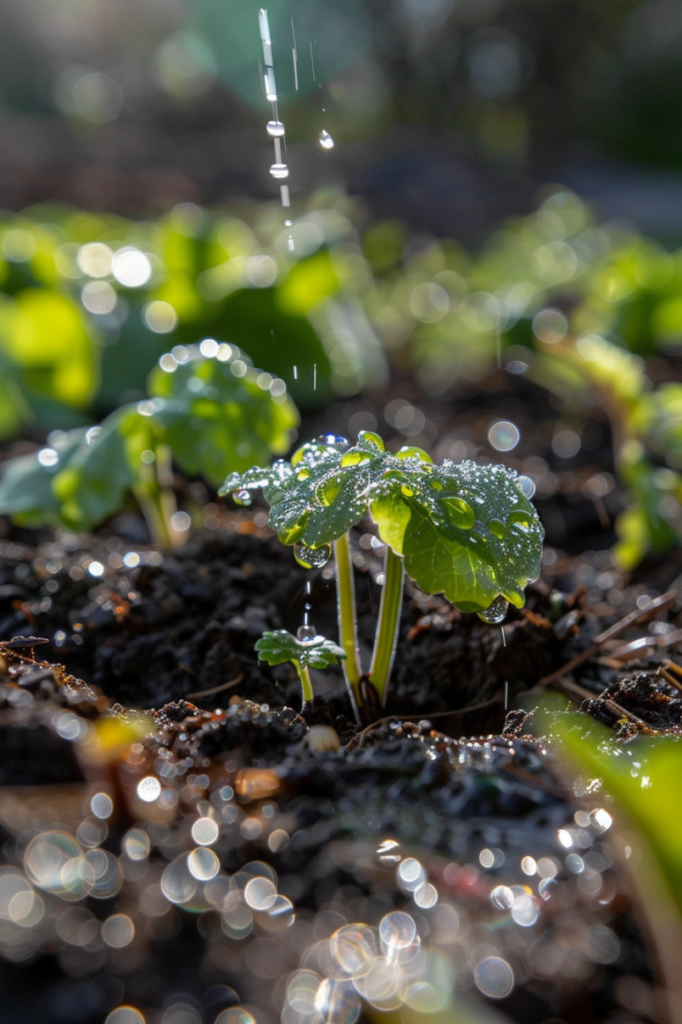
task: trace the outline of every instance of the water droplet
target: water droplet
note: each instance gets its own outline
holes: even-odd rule
[[[296,479],[300,481],[304,481],[310,477],[311,473],[310,469],[306,467],[301,467],[296,473]]]
[[[437,480],[433,479],[429,481],[431,488],[437,491],[443,491],[443,484]]]
[[[341,478],[337,477],[331,477],[323,481],[316,490],[315,495],[316,500],[321,504],[325,506],[330,506],[334,501],[340,492],[342,483]]]
[[[310,547],[299,541],[293,547],[295,558],[299,565],[307,569],[320,568],[327,563],[331,555],[331,546],[325,543],[319,547],[315,548]]]
[[[508,610],[509,602],[500,595],[486,608],[478,613],[480,619],[488,624],[500,624],[504,619]]]
[[[360,431],[358,435],[358,443],[364,447],[370,447],[376,449],[381,452],[385,452],[385,446],[381,437],[377,434],[371,431]]]
[[[532,520],[531,516],[528,512],[521,510],[516,510],[511,512],[508,518],[508,524],[509,528],[521,533],[526,534],[529,532]]]
[[[430,455],[420,448],[415,446],[404,446],[396,453],[396,457],[400,459],[418,458],[419,460],[430,464],[433,460],[431,459]]]
[[[467,502],[462,499],[453,497],[440,499],[445,507],[451,522],[456,526],[462,529],[471,529],[475,522],[475,514],[472,508]]]
[[[492,519],[488,523],[488,527],[495,537],[501,540],[505,537],[505,525],[500,520]]]
[[[319,137],[319,143],[323,148],[328,150],[334,147],[334,141],[330,134],[325,130],[321,130]]]
[[[275,163],[270,167],[270,172],[273,177],[277,179],[282,179],[287,178],[289,174],[289,170],[287,165],[282,163]]]
[[[267,131],[270,136],[276,138],[281,138],[285,133],[285,127],[283,123],[279,121],[272,120],[267,123]]]
[[[327,433],[319,436],[314,443],[337,448],[343,448],[348,446],[349,442],[345,437],[331,433]]]
[[[344,468],[358,465],[369,462],[372,459],[370,453],[362,450],[356,447],[357,448],[352,448],[342,456],[340,465]]]
[[[303,642],[309,642],[317,637],[317,632],[315,627],[311,625],[303,625],[297,628],[297,638]]]
[[[401,493],[406,497],[410,497],[414,496],[414,492],[413,488],[412,488],[407,485],[403,485],[401,488]]]
[[[233,501],[240,506],[250,506],[252,503],[252,497],[248,490],[244,489],[239,489],[232,494]]]
[[[280,542],[286,546],[290,546],[299,540],[305,532],[309,516],[306,514],[300,518],[297,522],[290,526],[284,528],[279,531],[278,535]]]

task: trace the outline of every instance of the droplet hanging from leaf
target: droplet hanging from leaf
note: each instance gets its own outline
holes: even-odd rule
[[[488,607],[478,613],[479,618],[487,624],[498,624],[503,621],[507,613],[509,606],[509,602],[501,596],[498,596]]]
[[[332,550],[330,545],[324,544],[317,548],[310,547],[299,541],[293,545],[294,555],[298,564],[307,569],[320,568],[324,566],[329,560]]]
[[[316,628],[310,624],[305,624],[298,627],[296,635],[299,640],[303,642],[311,642],[317,635]]]
[[[245,489],[240,489],[232,493],[233,502],[239,506],[250,506],[252,503],[252,497],[249,491]]]

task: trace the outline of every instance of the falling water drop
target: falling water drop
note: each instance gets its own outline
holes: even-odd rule
[[[289,234],[287,242],[289,252],[290,251],[294,251],[295,247],[294,241],[293,237]]]
[[[280,138],[284,136],[285,132],[285,127],[283,123],[277,120],[272,120],[267,123],[267,131],[270,136],[274,138]]]
[[[232,495],[233,501],[240,506],[250,506],[252,503],[252,497],[248,490],[242,489],[235,491]]]
[[[310,547],[299,541],[293,545],[293,549],[295,558],[299,565],[306,569],[321,568],[328,562],[331,555],[331,545],[324,544],[317,548]]]
[[[334,147],[334,141],[330,134],[325,130],[321,130],[319,137],[319,142],[323,149],[329,150]]]
[[[510,603],[500,595],[486,608],[478,613],[479,618],[488,624],[499,624],[504,620]]]
[[[303,642],[311,642],[317,635],[316,628],[310,624],[304,624],[297,628],[297,638]]]
[[[282,163],[274,163],[270,168],[270,172],[273,177],[277,179],[282,179],[287,178],[289,174],[289,170],[287,165]]]

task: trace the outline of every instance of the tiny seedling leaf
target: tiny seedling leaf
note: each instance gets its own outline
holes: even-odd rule
[[[364,431],[352,447],[344,439],[326,436],[297,450],[290,463],[279,461],[268,470],[254,468],[245,474],[231,474],[221,492],[262,488],[271,507],[269,523],[284,544],[297,544],[313,550],[332,544],[369,510],[377,524],[381,539],[405,560],[405,570],[426,593],[442,593],[463,611],[484,611],[500,595],[519,608],[524,604],[524,586],[538,576],[544,532],[538,517],[512,471],[502,466],[480,466],[473,462],[433,464],[428,454],[412,446],[394,454],[386,452],[379,436]]]
[[[259,658],[271,665],[276,665],[289,661],[297,663],[304,668],[308,667],[322,669],[337,663],[338,659],[345,659],[346,655],[343,649],[323,636],[316,636],[309,640],[301,640],[286,630],[277,630],[264,633],[254,646],[259,653]]]

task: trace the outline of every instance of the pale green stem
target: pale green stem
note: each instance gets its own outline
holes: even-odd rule
[[[357,635],[357,622],[355,593],[349,535],[347,533],[334,542],[335,567],[337,590],[337,609],[340,645],[346,653],[346,658],[343,662],[343,671],[355,713],[359,721],[361,667]]]
[[[294,660],[294,664],[299,676],[302,686],[304,704],[309,701],[313,701],[313,689],[308,667],[300,664],[299,660]]]
[[[180,545],[185,538],[172,529],[171,519],[177,507],[172,489],[172,451],[167,445],[158,445],[155,452],[156,456],[155,463],[141,469],[139,482],[132,488],[146,521],[154,544],[164,549],[171,549]]]
[[[403,596],[404,566],[403,559],[388,546],[386,550],[385,563],[385,576],[381,599],[378,623],[370,671],[370,680],[376,691],[383,707],[385,703],[388,686],[397,640]]]

